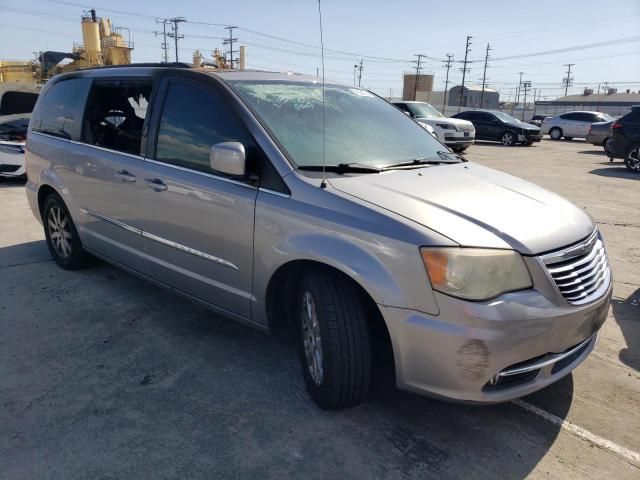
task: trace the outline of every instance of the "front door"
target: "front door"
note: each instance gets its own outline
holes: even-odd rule
[[[143,212],[141,208],[142,175],[144,160],[140,153],[147,107],[153,88],[153,79],[100,79],[93,82],[89,96],[82,126],[81,141],[72,143],[67,159],[65,182],[74,198],[74,203],[79,209],[78,228],[84,244],[90,249],[141,273],[147,273],[141,234]]]
[[[190,295],[233,313],[249,318],[251,312],[253,252],[254,211],[258,189],[246,178],[228,178],[210,169],[209,154],[211,146],[221,142],[238,141],[244,144],[248,157],[248,163],[252,162],[251,156],[257,154],[250,136],[232,109],[228,99],[216,84],[170,77],[165,80],[159,100],[161,107],[154,113],[153,142],[143,176],[144,242],[151,259],[152,276],[162,282]]]

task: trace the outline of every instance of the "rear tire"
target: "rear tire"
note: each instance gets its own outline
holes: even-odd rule
[[[372,364],[371,339],[367,321],[367,308],[362,294],[352,282],[338,273],[318,268],[307,272],[303,275],[298,292],[295,313],[297,319],[300,356],[305,384],[310,396],[321,409],[330,410],[352,407],[362,402],[368,394],[371,380]]]
[[[640,144],[635,144],[630,148],[625,156],[624,162],[626,167],[631,171],[636,174],[640,174]]]
[[[559,140],[562,138],[563,134],[562,130],[558,127],[553,127],[549,132],[550,138],[553,140]]]
[[[56,193],[51,193],[45,200],[42,212],[42,217],[47,245],[52,256],[58,265],[64,269],[73,270],[86,266],[88,258],[82,247],[75,225],[68,210],[61,197]]]

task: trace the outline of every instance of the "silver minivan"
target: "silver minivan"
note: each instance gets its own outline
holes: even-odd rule
[[[290,74],[192,68],[167,64],[93,69],[58,76],[48,82],[31,118],[26,149],[27,195],[36,218],[42,222],[52,257],[64,269],[80,268],[88,253],[205,305],[214,311],[270,332],[289,332],[299,348],[304,380],[312,399],[325,410],[349,407],[364,400],[372,382],[385,367],[392,367],[399,388],[445,399],[477,403],[502,402],[541,389],[568,374],[589,355],[608,312],[612,281],[602,237],[587,213],[558,196],[523,180],[467,161],[451,152],[401,111],[367,90],[329,83],[324,88],[317,78]]]

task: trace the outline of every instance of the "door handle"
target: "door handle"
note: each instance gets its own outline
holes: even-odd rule
[[[157,179],[145,179],[145,186],[154,190],[155,191],[164,191],[168,189],[168,187],[162,180],[155,178]]]
[[[131,174],[126,170],[123,170],[116,172],[115,176],[124,182],[135,182],[136,180],[136,176],[132,174]]]

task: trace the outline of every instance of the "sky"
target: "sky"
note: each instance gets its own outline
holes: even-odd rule
[[[449,78],[453,85],[461,83],[466,35],[472,36],[466,83],[481,84],[487,43],[491,47],[487,71],[488,85],[500,91],[502,101],[515,93],[521,71],[523,80],[530,81],[542,99],[551,99],[563,94],[562,79],[567,74],[565,64],[572,63],[573,84],[568,93],[581,93],[586,86],[596,90],[606,82],[620,91],[640,91],[640,0],[619,0],[611,4],[597,0],[565,0],[561,2],[519,2],[498,0],[442,2],[428,1],[322,0],[326,79],[353,84],[354,66],[362,60],[362,86],[385,96],[401,96],[403,72],[415,71],[415,54],[423,54],[422,72],[435,74],[434,90],[443,90],[446,70],[443,61],[448,53],[454,56]],[[321,66],[318,0],[238,0],[222,2],[195,0],[108,0],[0,0],[0,60],[34,59],[34,52],[47,50],[70,51],[73,43],[82,41],[79,21],[84,9],[95,8],[99,16],[111,18],[115,25],[129,28],[134,43],[133,62],[161,61],[161,37],[153,33],[163,27],[155,23],[156,18],[184,17],[187,21],[180,24],[179,59],[190,62],[195,48],[209,58],[214,48],[225,48],[221,40],[229,35],[224,25],[238,26],[233,35],[247,48],[247,68],[289,71],[315,75]],[[175,60],[172,48],[169,59]]]

